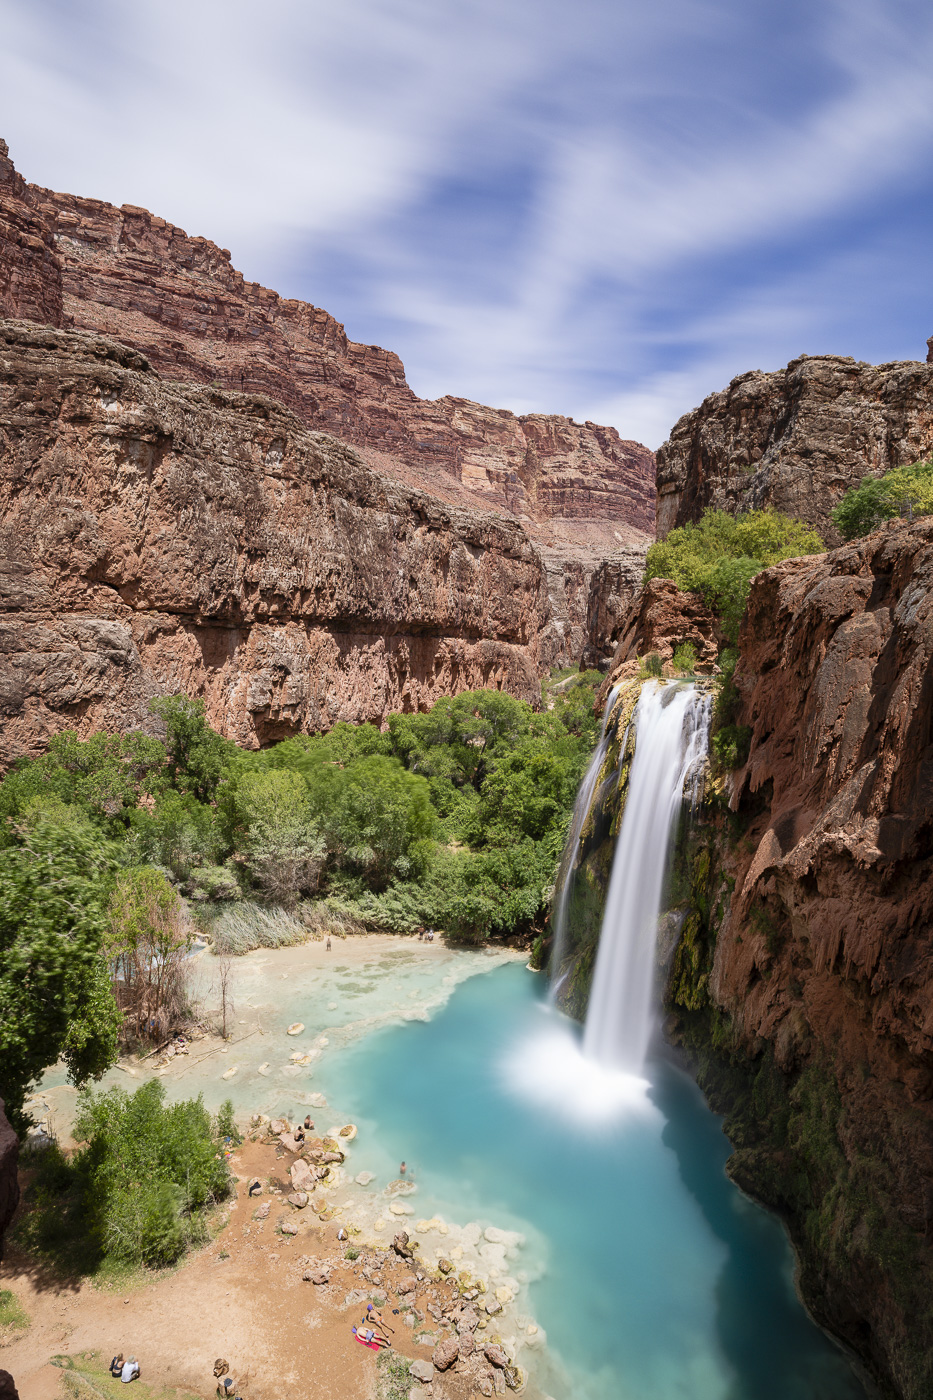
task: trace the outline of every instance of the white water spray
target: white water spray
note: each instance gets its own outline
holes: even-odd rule
[[[568,837],[565,844],[557,880],[559,891],[554,918],[554,933],[551,963],[552,975],[555,979],[551,986],[550,997],[553,1002],[560,987],[559,973],[566,940],[567,911],[573,879],[573,868],[584,823],[590,808],[596,785],[612,736],[608,730],[618,691],[617,686],[611,690],[605,706],[600,739],[577,794]]]
[[[636,740],[622,824],[618,835],[585,1025],[583,1048],[585,1056],[601,1066],[640,1076],[653,1027],[657,927],[672,832],[685,795],[693,805],[697,796],[708,739],[712,697],[691,685],[648,683],[643,687],[635,713]]]

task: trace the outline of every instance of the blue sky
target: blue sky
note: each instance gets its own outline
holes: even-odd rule
[[[400,352],[414,390],[427,398],[450,392],[519,411],[543,410],[606,422],[656,448],[681,414],[747,368],[777,368],[798,353],[841,353],[872,361],[924,357],[933,326],[933,5],[924,0],[348,0],[0,0],[0,131],[25,177],[55,188],[143,206],[228,248],[246,276],[329,309],[356,339]]]

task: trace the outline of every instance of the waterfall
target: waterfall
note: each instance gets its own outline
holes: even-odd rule
[[[638,1075],[642,1070],[653,1025],[655,957],[658,921],[672,835],[685,794],[693,805],[697,799],[708,738],[712,697],[689,684],[649,682],[643,686],[635,713],[635,745],[623,818],[616,846],[585,1025],[583,1048],[586,1057],[604,1067]]]
[[[559,976],[566,938],[567,911],[573,879],[573,868],[584,823],[591,804],[598,778],[612,737],[609,726],[618,691],[617,686],[611,690],[605,706],[600,739],[577,794],[568,837],[566,841],[557,877],[558,896],[553,918],[554,933],[550,964],[553,980],[550,995],[552,1002],[561,986]]]

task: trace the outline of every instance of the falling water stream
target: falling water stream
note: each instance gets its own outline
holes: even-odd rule
[[[550,965],[556,972],[560,969],[566,942],[567,914],[572,872],[580,838],[612,736],[610,725],[618,692],[617,686],[611,690],[605,706],[602,729],[599,742],[585,774],[576,798],[568,837],[565,844],[556,885],[556,900],[553,917],[553,946]],[[552,1000],[559,989],[559,977],[551,987]]]
[[[695,784],[706,754],[712,697],[693,686],[650,682],[644,686],[635,712],[636,744],[608,892],[588,1008],[583,1045],[584,1055],[603,1067],[640,1074],[645,1059],[654,1020],[655,995],[654,977],[657,930],[672,832],[683,802],[686,784]]]

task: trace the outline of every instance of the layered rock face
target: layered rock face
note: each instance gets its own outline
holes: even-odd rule
[[[604,702],[612,686],[637,677],[645,657],[656,655],[663,666],[671,662],[677,648],[688,642],[693,647],[698,672],[709,673],[716,670],[718,658],[725,642],[718,619],[697,594],[682,592],[670,579],[653,578],[635,595],[623,617],[613,660],[600,695]]]
[[[163,382],[139,353],[92,335],[0,322],[0,490],[3,683],[0,701],[5,757],[40,750],[53,731],[69,724],[84,732],[144,724],[151,695],[181,691],[204,696],[211,724],[242,744],[256,746],[290,733],[327,728],[338,719],[378,721],[391,710],[423,708],[442,694],[489,685],[537,701],[543,650],[557,648],[545,560],[517,523],[446,506],[430,495],[381,479],[346,445],[311,430],[271,399]]]
[[[710,395],[699,408],[681,418],[657,456],[657,531],[662,539],[676,526],[698,519],[706,506],[733,511],[770,507],[814,525],[829,545],[841,542],[829,516],[847,490],[867,475],[879,475],[893,467],[922,459],[933,447],[933,365],[905,362],[874,366],[837,356],[801,357],[775,373],[750,372],[739,376],[722,392]]]
[[[53,228],[37,211],[30,189],[16,171],[10,159],[6,142],[0,140],[0,315],[34,320],[57,326],[61,324],[63,313],[61,262],[56,252]]]
[[[0,306],[6,314],[99,332],[140,350],[165,377],[266,394],[293,409],[307,424],[355,445],[379,474],[426,489],[452,504],[500,511],[519,517],[541,543],[605,551],[643,540],[654,528],[654,456],[639,443],[622,440],[615,429],[544,414],[517,415],[453,397],[422,401],[409,388],[399,356],[378,347],[354,343],[329,313],[247,281],[232,267],[230,252],[203,238],[194,238],[144,209],[61,194],[24,183],[7,160],[0,167],[0,191],[11,190],[10,199],[0,204],[0,240],[4,239],[3,217],[10,222],[16,285]]]
[[[747,764],[731,779],[733,818],[705,840],[693,862],[694,904],[677,956],[672,986],[673,1030],[700,1052],[705,1085],[731,1117],[726,1126],[738,1149],[730,1170],[744,1186],[786,1214],[800,1252],[803,1288],[819,1319],[859,1351],[886,1393],[920,1400],[933,1386],[933,1320],[927,1303],[933,1280],[933,620],[933,521],[893,522],[871,537],[825,555],[784,562],[755,579],[741,636],[736,682],[742,697],[738,720],[751,728]]]

